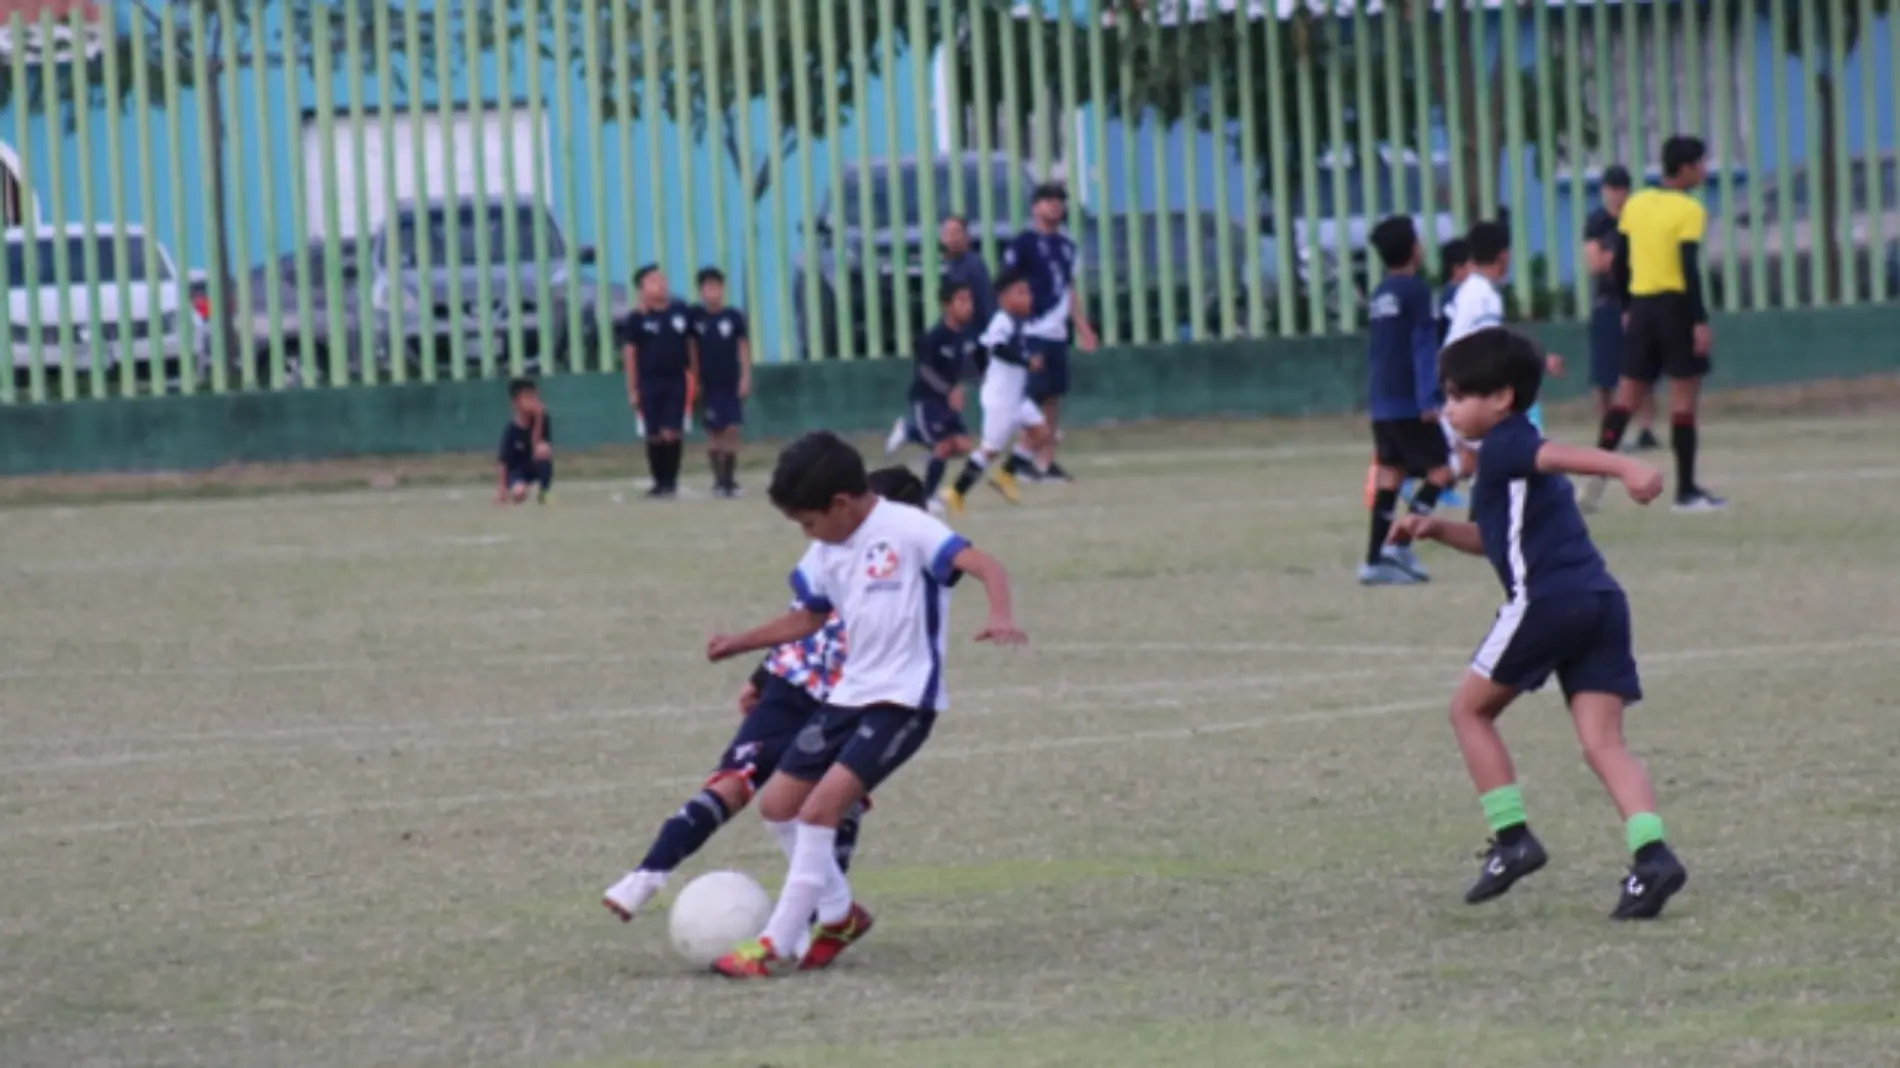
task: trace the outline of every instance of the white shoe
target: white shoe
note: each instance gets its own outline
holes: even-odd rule
[[[646,870],[635,870],[628,873],[604,892],[602,904],[626,923],[664,887],[667,877],[666,873]]]
[[[891,430],[885,441],[885,455],[892,456],[899,452],[907,442],[909,435],[906,419],[900,418],[895,421]]]

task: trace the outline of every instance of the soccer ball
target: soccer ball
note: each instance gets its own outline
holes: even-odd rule
[[[695,966],[707,967],[740,944],[761,935],[774,907],[765,890],[752,878],[740,872],[726,870],[706,873],[691,881],[676,897],[669,912],[669,935],[676,952]]]

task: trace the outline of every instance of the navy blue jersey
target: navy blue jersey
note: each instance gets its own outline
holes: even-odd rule
[[[1437,379],[1438,332],[1430,289],[1418,277],[1409,274],[1390,274],[1375,289],[1369,300],[1368,373],[1368,406],[1372,420],[1416,419],[1443,406]]]
[[[1535,460],[1544,440],[1525,414],[1512,414],[1482,438],[1472,493],[1471,517],[1479,528],[1485,552],[1513,604],[1560,594],[1621,590],[1589,536],[1570,481],[1562,475],[1538,472]]]
[[[967,286],[971,294],[974,310],[974,315],[965,331],[974,339],[981,331],[996,311],[996,301],[991,276],[987,265],[977,251],[970,250],[957,257],[945,259],[943,270],[944,279]]]
[[[735,392],[742,376],[741,343],[748,337],[746,319],[737,308],[725,307],[715,312],[697,305],[693,310],[692,328],[698,349],[700,383],[702,390],[712,392]]]
[[[511,469],[525,467],[533,461],[535,437],[533,426],[525,426],[512,418],[505,427],[500,440],[497,460],[503,465]],[[541,441],[552,443],[551,415],[543,413],[541,420]]]
[[[1006,247],[1003,258],[1004,265],[1023,272],[1028,280],[1032,296],[1031,313],[1023,326],[1029,337],[1047,340],[1067,340],[1070,322],[1072,295],[1078,256],[1076,243],[1065,234],[1045,232],[1031,228],[1023,231]]]
[[[919,339],[909,397],[914,402],[946,400],[959,383],[969,362],[978,345],[968,327],[956,331],[940,321]]]
[[[684,378],[689,367],[688,344],[692,334],[692,311],[683,302],[673,301],[660,310],[634,309],[616,324],[616,334],[620,345],[635,347],[638,376],[643,379]]]
[[[1585,240],[1597,242],[1612,253],[1616,251],[1618,243],[1622,240],[1616,216],[1600,206],[1591,214],[1586,222],[1584,233]],[[1613,280],[1609,274],[1596,276],[1593,301],[1594,305],[1605,306],[1619,303]]]

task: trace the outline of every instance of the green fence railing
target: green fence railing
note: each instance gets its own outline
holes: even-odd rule
[[[1363,235],[1385,213],[1416,215],[1435,271],[1438,244],[1478,220],[1507,214],[1517,252],[1509,296],[1519,317],[1579,318],[1593,297],[1579,237],[1611,163],[1646,175],[1663,136],[1696,132],[1712,146],[1706,269],[1713,303],[1727,311],[1825,307],[1900,299],[1900,196],[1894,165],[1900,114],[1900,15],[1888,0],[482,0],[404,6],[379,0],[82,0],[7,6],[0,28],[0,219],[5,225],[6,330],[0,334],[0,404],[208,391],[300,389],[614,368],[613,327],[640,264],[659,263],[685,296],[700,265],[720,265],[753,322],[756,358],[774,361],[903,357],[932,316],[941,217],[958,212],[991,262],[1026,223],[1028,189],[1047,179],[1068,183],[1087,311],[1105,344],[1263,338],[1356,331],[1373,276]]]

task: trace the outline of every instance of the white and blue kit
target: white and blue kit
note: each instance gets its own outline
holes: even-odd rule
[[[1473,271],[1454,291],[1447,309],[1447,326],[1443,345],[1447,346],[1482,329],[1502,327],[1504,320],[1504,305],[1502,295],[1490,278]],[[1541,431],[1543,424],[1540,405],[1533,405],[1528,414],[1529,421]],[[1448,423],[1446,433],[1451,434]]]
[[[1472,659],[1471,668],[1488,679],[1520,691],[1536,691],[1554,673],[1566,698],[1581,692],[1613,694],[1633,703],[1641,698],[1627,598],[1590,538],[1568,478],[1537,470],[1537,455],[1545,440],[1524,414],[1512,414],[1484,436],[1472,492],[1471,517],[1479,529],[1484,551],[1508,595],[1491,629]]]
[[[979,338],[978,348],[987,361],[980,396],[983,411],[982,446],[991,455],[1007,452],[1020,429],[1045,425],[1045,418],[1030,396],[1032,352],[1027,343],[1026,327],[999,309]]]
[[[1041,367],[1031,376],[1027,394],[1036,403],[1065,395],[1069,390],[1069,332],[1073,313],[1074,283],[1079,264],[1078,245],[1066,234],[1046,232],[1032,228],[1022,231],[1003,251],[1003,265],[1021,272],[1027,278],[1032,298],[1031,312],[1023,327],[1031,354],[1041,357]]]

